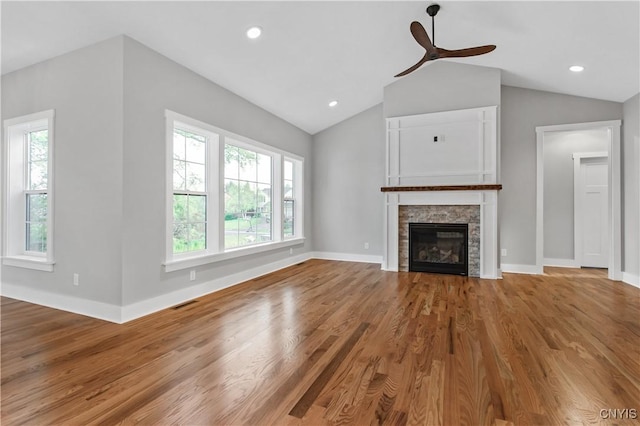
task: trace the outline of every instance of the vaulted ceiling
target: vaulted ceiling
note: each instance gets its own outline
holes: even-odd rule
[[[425,53],[408,32],[410,21],[419,20],[431,34],[430,19],[424,10],[432,2],[414,1],[365,1],[337,2],[278,1],[114,2],[12,2],[2,1],[2,74],[6,73],[117,35],[125,34],[308,132],[313,134],[382,101],[383,87],[395,81],[394,75],[414,64]],[[503,84],[621,102],[640,92],[640,3],[636,1],[482,2],[443,1],[435,23],[437,46],[452,49],[495,43],[498,49],[489,54],[455,61],[501,69]],[[254,24],[263,28],[263,36],[249,41],[244,32]],[[577,75],[567,69],[575,63],[586,69]],[[335,99],[340,102],[331,109],[328,102]]]

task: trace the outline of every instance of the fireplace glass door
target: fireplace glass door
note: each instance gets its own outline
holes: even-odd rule
[[[468,224],[409,223],[409,271],[426,272],[462,275],[468,275]]]

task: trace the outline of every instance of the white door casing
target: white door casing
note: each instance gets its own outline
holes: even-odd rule
[[[621,137],[620,132],[621,120],[610,121],[543,126],[536,127],[536,145],[537,149],[536,174],[536,260],[535,273],[543,275],[543,249],[544,245],[543,222],[544,201],[543,196],[543,167],[545,134],[552,132],[573,130],[598,129],[609,129],[608,153],[608,177],[609,187],[608,202],[609,254],[608,279],[620,281],[622,277],[621,261],[622,257],[621,196]]]

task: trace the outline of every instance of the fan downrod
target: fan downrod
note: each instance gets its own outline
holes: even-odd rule
[[[440,5],[436,4],[431,4],[433,5],[428,6],[426,10],[427,14],[431,17],[435,17],[440,9]]]

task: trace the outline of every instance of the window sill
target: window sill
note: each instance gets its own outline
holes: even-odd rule
[[[48,272],[53,272],[55,262],[46,260],[45,258],[42,258],[30,256],[7,256],[2,259],[3,265],[23,268],[43,271]]]
[[[165,272],[170,272],[199,266],[251,255],[287,247],[303,244],[305,239],[303,238],[296,238],[277,242],[258,245],[233,250],[221,253],[207,254],[203,254],[196,256],[171,260],[164,263]]]

